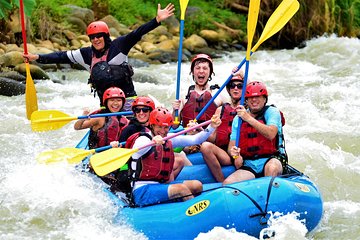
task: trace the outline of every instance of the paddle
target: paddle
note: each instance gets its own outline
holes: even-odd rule
[[[103,152],[95,155],[90,158],[90,163],[93,169],[98,176],[103,176],[120,168],[127,163],[131,155],[135,153],[141,149],[156,145],[152,142],[141,147],[132,149],[120,148],[113,148]],[[186,129],[164,138],[162,139],[165,141],[193,130],[202,126],[210,124],[212,120],[209,120],[202,123]]]
[[[281,2],[281,3],[270,17],[267,22],[259,40],[251,50],[250,54],[251,56],[263,42],[272,36],[280,30],[292,17],[296,13],[299,8],[299,4],[297,0],[285,0]],[[216,93],[213,96],[204,107],[196,117],[195,121],[199,119],[215,99],[221,92],[226,86],[232,78],[234,74],[231,74]],[[238,66],[237,69],[241,69],[246,61],[246,56]]]
[[[180,0],[180,8],[181,12],[180,23],[180,35],[178,52],[178,56],[177,75],[176,96],[176,100],[179,100],[180,90],[180,78],[181,72],[182,52],[183,38],[184,26],[184,22],[186,9],[188,4],[189,0]],[[178,110],[175,110],[175,115],[174,124],[178,125],[179,123],[179,119],[178,114],[179,116]]]
[[[64,161],[66,161],[70,164],[73,164],[81,162],[82,160],[91,154],[92,154],[104,151],[109,149],[112,148],[110,144],[106,146],[94,149],[88,150],[76,148],[64,148],[53,150],[45,151],[39,154],[36,159],[38,163],[48,164],[53,163]],[[121,145],[125,145],[125,142],[122,142]]]
[[[25,91],[26,111],[27,117],[30,121],[31,115],[33,112],[38,110],[38,107],[37,98],[35,86],[30,72],[30,67],[27,59],[25,60],[26,74],[26,87]],[[20,0],[20,12],[21,20],[22,34],[24,49],[24,54],[28,54],[27,47],[26,35],[24,11],[23,0]]]
[[[57,110],[42,110],[40,111],[35,111],[31,116],[31,126],[33,131],[46,131],[59,129],[68,123],[73,120],[82,119],[86,119],[111,116],[126,115],[130,115],[134,113],[132,111],[124,112],[107,113],[101,114],[97,114],[81,116],[71,116],[67,114]]]
[[[253,37],[255,33],[257,22],[260,5],[260,0],[250,0],[249,13],[248,12],[247,32],[248,39],[246,57],[245,73],[243,82],[242,93],[240,103],[240,105],[244,105],[245,94],[248,76],[249,69],[250,51],[252,44]],[[239,146],[240,136],[240,130],[237,132],[236,139],[236,144],[237,148]],[[242,123],[242,120],[239,116],[238,121],[238,129],[240,129]]]

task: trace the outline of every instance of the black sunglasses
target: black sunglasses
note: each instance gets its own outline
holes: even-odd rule
[[[236,84],[232,82],[232,83],[229,84],[229,86],[231,89],[235,89],[236,86],[238,89],[242,89],[243,85],[243,83],[240,83]]]
[[[95,33],[97,34],[93,34],[89,35],[90,40],[92,40],[96,38],[98,38],[98,39],[102,37],[104,37],[104,33]]]
[[[135,113],[140,113],[142,110],[143,113],[147,113],[151,111],[151,108],[149,107],[134,107],[133,110]]]

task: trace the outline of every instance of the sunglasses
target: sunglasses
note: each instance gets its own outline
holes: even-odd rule
[[[235,89],[236,86],[238,89],[242,89],[243,85],[243,83],[240,83],[236,84],[232,82],[232,83],[229,84],[230,89]]]
[[[142,110],[143,113],[147,113],[151,111],[151,108],[149,107],[136,107],[132,109],[134,110],[133,111],[136,113],[140,113]]]
[[[102,37],[104,37],[104,33],[96,33],[98,34],[93,34],[89,35],[90,40],[92,40],[96,38],[98,39]]]

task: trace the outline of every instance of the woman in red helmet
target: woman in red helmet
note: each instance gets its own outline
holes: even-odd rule
[[[90,24],[87,29],[87,35],[89,36],[92,46],[68,51],[56,52],[48,54],[24,54],[22,55],[30,61],[36,61],[43,64],[52,63],[74,63],[79,64],[91,73],[89,82],[97,92],[100,99],[100,104],[102,104],[102,97],[105,90],[110,87],[115,86],[123,90],[128,101],[129,107],[125,106],[125,110],[130,110],[131,103],[136,94],[131,77],[133,73],[131,66],[127,64],[128,58],[127,56],[130,50],[137,42],[141,40],[142,36],[159,26],[160,22],[173,15],[174,9],[174,4],[168,4],[163,10],[158,3],[157,17],[142,25],[140,27],[126,35],[119,37],[112,41],[110,38],[110,32],[106,23],[101,21],[97,21]]]
[[[131,119],[129,125],[123,130],[119,140],[121,142],[126,141],[129,137],[135,133],[140,132],[146,132],[149,123],[150,112],[155,109],[155,104],[153,100],[149,97],[142,96],[138,96],[134,101],[132,104],[132,109],[135,118]]]
[[[181,100],[175,100],[173,104],[173,110],[178,110],[180,113],[180,119],[184,128],[192,120],[196,119],[195,118],[208,102],[211,99],[215,89],[220,88],[216,85],[210,85],[209,82],[211,81],[214,74],[213,61],[209,55],[205,54],[198,54],[191,60],[191,69],[190,73],[195,84],[190,86],[186,95],[185,99]],[[209,120],[215,112],[217,107],[228,100],[220,94],[197,121],[201,123],[201,122]]]
[[[79,130],[83,129],[90,128],[90,131],[88,144],[90,149],[102,147],[108,145],[114,141],[118,141],[122,131],[128,124],[129,120],[123,116],[111,116],[109,117],[93,118],[85,119],[81,119],[76,122],[74,126],[74,130]],[[101,110],[101,113],[119,112],[122,110],[125,103],[125,95],[123,91],[119,88],[115,87],[109,87],[104,93],[103,98],[103,102],[105,109]],[[87,109],[83,113],[83,115],[87,115],[90,113]]]
[[[140,206],[150,204],[167,201],[176,198],[181,198],[185,200],[191,199],[196,194],[202,191],[202,185],[200,181],[194,180],[185,181],[180,183],[175,183],[169,184],[173,170],[174,160],[175,162],[173,147],[180,147],[198,144],[206,140],[209,136],[221,122],[219,116],[214,115],[212,123],[208,126],[206,130],[194,135],[180,135],[164,142],[163,138],[167,136],[170,128],[173,123],[172,115],[166,108],[156,108],[150,114],[149,124],[150,132],[145,134],[141,133],[132,135],[126,143],[126,147],[131,148],[138,148],[147,144],[152,141],[156,143],[155,146],[142,149],[133,154],[129,161],[132,186],[133,200],[135,204]]]
[[[232,165],[233,163],[231,156],[227,152],[230,136],[232,130],[231,126],[234,118],[237,114],[236,109],[240,102],[241,97],[242,93],[243,81],[243,72],[239,71],[238,75],[234,75],[227,85],[226,84],[226,88],[231,100],[229,103],[224,103],[222,106],[218,107],[215,113],[219,115],[222,121],[221,125],[214,132],[207,140],[207,141],[201,144],[200,151],[202,154],[205,162],[210,170],[216,181],[223,182],[225,178],[221,169],[222,166]]]
[[[237,115],[234,119],[232,126],[232,130],[228,150],[229,155],[234,157],[234,164],[237,170],[224,180],[223,184],[228,184],[249,179],[265,176],[277,176],[281,174],[283,170],[283,163],[287,162],[286,154],[283,142],[282,119],[280,111],[275,107],[270,105],[266,105],[268,98],[268,94],[266,86],[261,82],[256,81],[248,83],[246,88],[245,99],[247,103],[248,110],[243,106],[239,105],[237,108]],[[235,146],[236,136],[240,134],[239,148]],[[238,123],[240,117],[242,120],[241,129],[238,129]]]

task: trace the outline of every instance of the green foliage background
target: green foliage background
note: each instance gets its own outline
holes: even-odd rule
[[[340,36],[356,37],[360,37],[360,0],[298,0],[300,4],[300,9],[286,27],[282,30],[284,38],[289,42],[299,43],[305,40],[327,33],[335,33]],[[66,24],[64,21],[66,15],[69,14],[63,5],[70,4],[91,9],[97,4],[101,3],[107,7],[107,11],[122,23],[128,26],[138,25],[155,17],[157,9],[157,4],[160,3],[163,9],[170,1],[168,0],[56,0],[23,0],[25,5],[26,15],[31,16],[30,22],[35,36],[39,36],[41,29],[55,28],[58,23]],[[237,3],[244,6],[248,6],[250,0],[189,0],[188,8],[193,7],[199,10],[190,17],[186,18],[185,35],[188,36],[203,29],[217,29],[213,21],[223,24],[233,29],[241,30],[246,33],[246,22],[247,14],[243,12],[237,12],[229,7],[233,3]],[[259,17],[258,34],[261,33],[261,26],[264,26],[268,18],[282,0],[261,0],[261,9],[265,14]],[[0,0],[0,22],[5,20],[19,5],[19,0]],[[180,10],[179,1],[173,1],[176,8],[176,18],[180,19]]]

